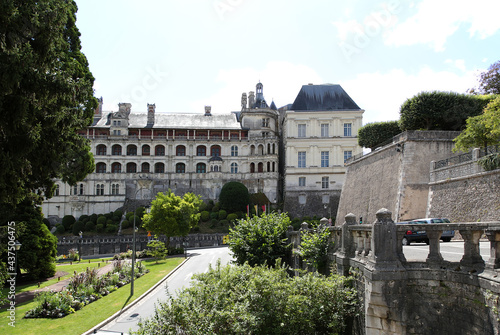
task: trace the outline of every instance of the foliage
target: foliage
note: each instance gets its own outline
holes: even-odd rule
[[[122,223],[122,229],[126,229],[131,227],[131,225],[129,221],[128,220],[124,220]]]
[[[238,219],[238,214],[234,213],[229,214],[227,216],[227,220],[230,222],[232,222]]]
[[[326,275],[328,271],[327,267],[328,259],[329,238],[330,234],[328,227],[320,225],[314,229],[301,231],[301,243],[299,247],[298,253],[306,263],[314,268],[319,272]]]
[[[490,66],[487,71],[482,72],[479,77],[479,87],[471,89],[470,92],[473,94],[500,94],[500,60]]]
[[[25,318],[60,318],[75,312],[83,307],[83,303],[73,298],[73,296],[64,292],[42,291],[34,298],[37,306],[26,313]]]
[[[182,198],[176,195],[170,190],[165,193],[159,192],[156,197],[152,202],[151,211],[143,216],[143,226],[147,231],[151,231],[158,235],[163,234],[167,236],[167,248],[169,244],[170,237],[175,236],[186,236],[189,232],[199,221],[200,213],[197,213],[202,202],[201,197],[187,192]]]
[[[288,277],[285,267],[268,268],[264,266],[252,267],[247,264],[240,266],[229,266],[221,267],[219,262],[215,268],[210,268],[207,273],[195,275],[191,286],[179,292],[176,297],[170,296],[168,301],[160,303],[153,317],[139,323],[139,330],[133,334],[294,334],[340,334],[345,333],[348,320],[354,317],[359,312],[359,304],[356,300],[355,291],[349,287],[350,279],[339,276],[324,277],[312,274],[307,274],[301,277]]]
[[[102,233],[106,230],[105,229],[103,224],[97,224],[96,227],[96,232],[101,233]]]
[[[55,233],[58,234],[64,234],[65,232],[65,230],[64,225],[60,224],[56,226],[56,230]]]
[[[75,217],[72,215],[65,215],[62,220],[62,224],[63,224],[66,230],[69,230],[70,228],[76,221]]]
[[[495,153],[497,154],[492,154],[482,157],[478,162],[479,165],[486,171],[490,171],[498,169],[500,169],[500,153]]]
[[[107,233],[111,233],[112,234],[117,232],[118,230],[118,226],[115,224],[107,224],[105,229]]]
[[[203,222],[207,222],[210,218],[210,212],[206,211],[202,211],[200,215],[200,220]]]
[[[6,303],[8,302],[7,297],[2,294],[2,290],[8,277],[8,273],[6,263],[2,261],[0,261],[0,306],[2,306]]]
[[[265,214],[264,212],[260,217],[256,216],[245,219],[240,219],[234,227],[230,229],[229,236],[229,247],[233,254],[237,264],[243,264],[247,262],[252,266],[263,264],[274,266],[277,259],[286,259],[290,252],[291,246],[288,242],[286,234],[290,221],[289,217],[284,213],[279,214],[275,213]]]
[[[379,122],[369,123],[359,129],[358,134],[358,144],[363,147],[369,148],[373,150],[377,147],[382,143],[387,141],[401,132],[398,121],[389,121],[385,122]]]
[[[97,220],[97,225],[100,225],[105,226],[107,221],[107,218],[104,216],[99,216]]]
[[[0,202],[7,202],[15,205],[31,192],[37,190],[47,197],[51,197],[55,188],[54,179],[59,178],[72,185],[94,170],[94,162],[88,141],[76,132],[91,124],[94,110],[97,106],[97,101],[93,96],[93,85],[94,79],[88,67],[87,59],[81,51],[80,34],[75,23],[77,7],[74,1],[41,0],[24,2],[16,1],[3,1],[0,5],[0,33],[2,37],[0,45],[0,161],[2,165],[0,172]]]
[[[227,212],[224,210],[220,210],[218,213],[218,218],[219,220],[223,220],[226,219],[227,215]]]
[[[444,92],[435,91],[431,92],[422,92],[407,100],[401,105],[400,112],[400,127],[402,131],[411,130],[439,130],[460,131],[465,127],[467,118],[479,115],[487,104],[492,100],[492,96],[479,96],[460,94],[452,92]]]
[[[247,205],[249,204],[249,193],[247,188],[243,183],[233,181],[227,183],[222,187],[221,192],[219,196],[219,200],[221,208],[230,212],[245,210]]]
[[[164,243],[156,239],[152,239],[147,245],[150,250],[151,254],[152,254],[156,261],[157,264],[159,260],[164,259],[167,255],[168,252],[166,248]]]
[[[79,236],[80,232],[86,231],[85,230],[85,223],[79,220],[80,221],[78,221],[74,223],[72,231],[73,235],[78,236]]]
[[[89,221],[85,223],[85,231],[92,232],[94,231],[96,227],[95,223],[89,220]]]
[[[259,193],[251,194],[250,197],[250,203],[262,206],[262,205],[266,205],[270,203],[270,202],[266,195],[262,192],[257,192]],[[246,212],[246,207],[245,210]]]
[[[467,151],[472,148],[481,147],[486,147],[490,145],[500,145],[500,96],[497,96],[494,100],[487,105],[482,114],[471,118],[467,119],[467,128],[456,138],[454,140],[456,144],[454,151]]]

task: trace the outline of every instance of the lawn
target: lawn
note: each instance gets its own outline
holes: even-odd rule
[[[16,318],[15,327],[8,326],[8,311],[4,310],[0,311],[0,334],[35,334],[39,335],[48,334],[60,335],[81,334],[90,329],[115,313],[130,303],[141,295],[171,271],[185,259],[183,257],[165,259],[156,264],[154,260],[148,261],[144,261],[150,272],[135,281],[134,295],[130,298],[130,283],[108,295],[86,306],[77,312],[60,319],[23,319],[24,314],[36,304],[32,301],[16,306]]]

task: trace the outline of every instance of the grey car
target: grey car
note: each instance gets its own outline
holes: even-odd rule
[[[402,242],[403,245],[410,245],[411,242],[424,242],[429,244],[429,239],[428,241],[427,235],[425,231],[412,231],[410,230],[405,233]],[[418,219],[410,221],[402,222],[397,223],[399,224],[419,224],[442,223],[450,223],[449,219],[443,218],[425,218],[423,219]],[[445,242],[449,242],[453,238],[455,233],[453,229],[448,231],[443,231],[440,239]]]

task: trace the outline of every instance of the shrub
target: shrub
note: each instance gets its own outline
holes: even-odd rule
[[[210,214],[210,218],[213,222],[213,220],[217,220],[218,216],[218,212],[211,212]]]
[[[104,216],[100,216],[97,220],[97,225],[102,225],[104,227],[106,224],[107,218]]]
[[[109,233],[115,233],[119,230],[118,229],[117,225],[116,225],[112,223],[111,224],[107,224],[106,228],[106,232]]]
[[[114,216],[117,216],[121,218],[123,214],[123,211],[119,209],[118,209],[114,211]]]
[[[65,230],[64,225],[60,224],[59,223],[56,227],[56,229],[55,233],[57,234],[61,234],[65,233]]]
[[[126,215],[126,221],[127,219],[130,223],[133,219],[134,212],[128,212]]]
[[[229,225],[229,221],[225,219],[224,220],[220,220],[219,223],[221,226],[227,226]]]
[[[388,121],[386,122],[379,122],[371,123],[367,124],[359,129],[358,134],[358,144],[363,147],[372,149],[373,150],[379,146],[384,142],[388,141],[401,132],[398,121]]]
[[[85,229],[85,223],[81,221],[77,221],[73,226],[73,227],[72,231],[73,235],[78,236],[81,231],[82,233]]]
[[[230,222],[232,222],[238,219],[238,214],[234,213],[230,213],[232,214],[227,215],[227,220]]]
[[[91,218],[87,215],[81,215],[78,220],[79,221],[81,221],[85,223]]]
[[[115,223],[113,220],[109,219],[107,219],[106,223],[106,227],[110,225],[114,225]]]
[[[210,217],[210,212],[206,211],[202,211],[201,214],[200,219],[202,222],[206,222],[209,221]]]
[[[124,220],[122,223],[122,229],[126,229],[130,227],[131,226],[129,221],[128,220]]]
[[[121,216],[116,216],[115,214],[112,219],[113,223],[118,224],[119,224],[121,220]]]
[[[301,231],[301,242],[299,248],[298,253],[307,264],[311,266],[319,272],[326,275],[328,272],[327,266],[328,258],[329,239],[330,233],[327,227],[321,226],[317,226],[317,229]]]
[[[157,264],[159,259],[163,259],[166,257],[168,252],[165,246],[165,243],[161,241],[153,239],[147,245],[150,249],[151,254],[152,254],[156,261]]]
[[[221,220],[226,219],[227,215],[227,212],[224,210],[220,210],[218,214],[218,219]]]
[[[239,182],[228,182],[222,187],[221,192],[219,196],[220,206],[221,208],[230,212],[243,211],[249,203],[249,192],[246,186]]]
[[[214,220],[213,218],[210,222],[211,226],[209,227],[213,228],[216,227],[219,222],[218,220],[214,218]]]
[[[51,225],[49,220],[47,218],[43,218],[42,222],[44,223],[49,230],[51,229]]]
[[[90,220],[85,224],[85,231],[91,232],[95,230],[96,227],[95,223]]]
[[[71,225],[73,225],[76,221],[75,217],[71,215],[65,215],[62,220],[62,223],[67,231],[70,229]]]
[[[103,224],[97,224],[96,227],[96,232],[101,233],[103,233],[105,230],[105,228]]]
[[[219,213],[218,212],[220,209],[220,204],[219,202],[215,204],[212,209],[212,213],[213,212]]]
[[[91,222],[94,222],[92,223],[97,224],[98,215],[96,214],[91,214],[89,218]]]

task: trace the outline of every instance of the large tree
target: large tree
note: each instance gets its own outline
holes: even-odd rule
[[[97,106],[97,101],[93,96],[93,85],[94,79],[89,69],[87,60],[81,51],[80,34],[75,24],[77,7],[73,0],[9,0],[0,2],[0,203],[18,204],[26,195],[35,190],[45,196],[50,197],[54,188],[53,178],[59,178],[71,184],[83,179],[94,167],[93,158],[89,151],[89,142],[77,134],[77,130],[85,128],[91,123],[93,112]]]
[[[500,94],[500,61],[496,61],[498,62],[491,64],[487,71],[482,72],[479,76],[479,84],[477,88],[473,88],[469,91],[473,94]]]
[[[359,129],[358,134],[358,144],[363,147],[373,150],[385,142],[391,139],[397,135],[401,132],[398,121],[387,121],[385,122],[376,122],[367,124]]]
[[[202,203],[201,197],[187,192],[183,197],[177,196],[170,190],[165,193],[160,192],[152,202],[151,211],[143,215],[143,226],[146,230],[151,231],[158,235],[162,234],[168,237],[165,245],[169,246],[170,237],[177,236],[186,236],[199,220],[200,215],[199,208]]]

